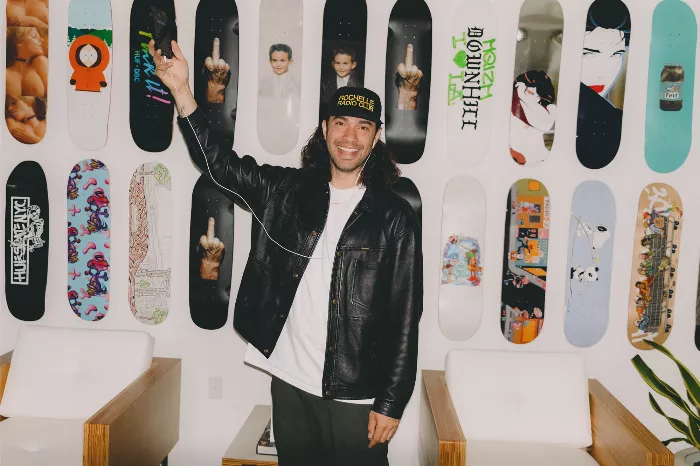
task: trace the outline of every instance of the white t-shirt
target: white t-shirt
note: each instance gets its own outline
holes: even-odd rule
[[[253,345],[248,344],[244,361],[270,373],[290,384],[311,394],[321,397],[327,333],[329,296],[333,262],[339,238],[351,214],[365,193],[364,186],[343,190],[337,189],[330,185],[330,203],[327,222],[307,267],[302,277],[290,311],[276,346],[268,360]],[[363,400],[336,400],[356,404],[372,404],[374,399]]]
[[[337,89],[339,89],[348,85],[350,74],[346,75],[348,76],[342,77],[336,75],[337,81]]]

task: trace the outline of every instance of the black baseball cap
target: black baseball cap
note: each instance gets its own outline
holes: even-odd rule
[[[375,92],[363,87],[340,87],[333,95],[327,106],[326,114],[326,118],[333,116],[347,116],[361,118],[374,122],[378,125],[382,125],[381,116],[382,108],[380,98]]]

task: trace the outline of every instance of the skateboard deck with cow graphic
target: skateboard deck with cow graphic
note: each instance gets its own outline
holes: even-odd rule
[[[170,307],[171,282],[172,234],[171,176],[167,167],[161,163],[145,163],[137,168],[131,179],[129,195],[129,303],[131,311],[135,318],[145,324],[153,325],[162,323],[167,317]]]
[[[227,323],[233,265],[234,217],[234,203],[203,174],[193,188],[191,213],[189,267],[189,301],[191,318],[198,327],[210,330],[219,329]]]
[[[452,36],[449,43],[451,62],[449,66],[447,97],[448,145],[454,162],[459,165],[477,165],[482,161],[487,151],[491,129],[494,99],[493,88],[496,70],[497,52],[497,16],[490,1],[476,3],[464,0],[459,11],[455,14],[452,29]]]
[[[581,183],[575,190],[573,195],[569,233],[565,317],[565,333],[569,342],[576,347],[589,347],[599,342],[605,333],[608,325],[614,239],[616,218],[615,199],[609,187],[601,182],[592,180]]]
[[[110,215],[110,178],[107,166],[95,159],[86,159],[77,163],[70,172],[67,185],[67,238],[68,282],[67,290],[69,305],[76,316],[88,321],[98,321],[105,317],[109,309],[109,286],[111,254],[110,247],[111,220]]]
[[[683,207],[678,193],[669,185],[661,183],[653,183],[644,188],[640,196],[635,230],[627,331],[629,341],[636,348],[642,350],[652,349],[643,340],[648,339],[662,345],[669,336],[673,325],[675,293],[682,226]]]
[[[520,11],[511,103],[510,128],[510,155],[517,164],[531,166],[542,162],[549,157],[554,140],[557,114],[557,97],[564,25],[563,12],[557,0],[526,0],[522,5]]]
[[[131,11],[129,68],[130,90],[130,126],[132,137],[137,146],[146,152],[160,152],[166,150],[170,145],[173,133],[174,107],[174,99],[169,90],[156,75],[156,65],[148,51],[148,44],[152,38],[156,41],[156,49],[161,49],[166,56],[171,57],[170,46],[171,40],[177,40],[177,29],[175,21],[175,9],[173,0],[134,0]]]
[[[195,63],[194,82],[195,98],[200,108],[204,111],[213,130],[233,144],[234,138],[238,99],[239,63],[239,16],[236,1],[201,0],[197,9],[194,59]]]
[[[550,198],[546,187],[536,179],[521,179],[511,186],[508,196],[506,214],[502,280],[501,309],[501,329],[506,339],[515,344],[531,343],[540,333],[544,324],[551,210]]]
[[[439,301],[439,322],[442,333],[447,338],[454,341],[461,341],[471,338],[476,332],[480,324],[483,304],[483,289],[482,285],[486,213],[485,193],[479,181],[469,176],[461,176],[452,178],[445,189],[443,199],[442,226],[442,260],[440,276]]]
[[[71,0],[69,8],[68,47],[68,79],[67,113],[69,133],[74,144],[84,150],[100,150],[107,142],[112,82],[112,20],[110,0]]]
[[[681,0],[663,0],[655,7],[652,19],[652,26],[648,78],[645,132],[645,160],[650,169],[660,173],[667,173],[678,169],[685,161],[689,153],[692,140],[692,116],[693,110],[697,29],[696,19],[691,7]]]
[[[23,161],[14,168],[7,180],[6,187],[5,232],[5,296],[9,311],[16,318],[23,321],[37,321],[44,316],[49,250],[49,206],[47,186],[44,172],[40,165],[33,161]]]
[[[392,189],[404,198],[410,203],[417,215],[422,225],[422,200],[419,192],[413,181],[406,177],[400,177],[398,181],[394,185]]]
[[[432,59],[432,16],[429,8],[424,0],[398,0],[391,11],[389,22],[387,41],[385,82],[385,110],[386,142],[401,164],[414,163],[422,157],[425,148],[428,123]]]

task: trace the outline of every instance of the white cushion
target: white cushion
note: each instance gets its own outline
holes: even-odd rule
[[[515,351],[451,350],[446,357],[445,372],[446,382],[465,436],[469,440],[486,440],[546,443],[584,449],[592,444],[592,438],[587,379],[582,358],[574,353],[544,353]]]
[[[121,331],[85,329],[67,329],[25,325],[20,330],[12,357],[7,383],[0,407],[0,414],[6,417],[28,417],[33,418],[86,420],[149,368],[153,357],[154,340],[148,333],[139,331]]]
[[[32,419],[13,418],[0,422],[0,466],[82,466],[83,436],[83,422],[73,420],[67,421],[43,419]]]
[[[586,451],[576,448],[553,445],[515,442],[479,441],[468,440],[466,447],[467,458],[465,463],[469,466],[596,466],[599,464]]]

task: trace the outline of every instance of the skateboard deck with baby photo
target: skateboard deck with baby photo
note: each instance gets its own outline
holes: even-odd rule
[[[6,185],[5,234],[5,296],[9,311],[15,318],[24,321],[37,321],[44,316],[49,252],[49,206],[47,186],[44,172],[39,164],[33,161],[24,161],[17,165],[8,177]]]
[[[494,99],[493,88],[496,73],[497,27],[497,16],[490,1],[476,3],[468,0],[464,0],[460,9],[455,13],[452,28],[452,35],[449,41],[449,55],[451,59],[449,65],[447,97],[448,147],[456,164],[473,166],[479,164],[486,154],[490,138]]]
[[[239,16],[235,1],[201,0],[197,8],[194,53],[194,93],[198,105],[204,112],[212,129],[232,144],[234,140],[238,98],[239,66]]]
[[[422,200],[419,191],[410,178],[402,177],[393,185],[393,190],[403,197],[410,203],[417,215],[422,225]]]
[[[71,0],[68,17],[68,75],[67,116],[69,133],[74,144],[81,149],[94,151],[102,148],[107,142],[112,83],[112,17],[110,0]]]
[[[652,340],[659,344],[663,344],[670,334],[673,325],[675,294],[682,227],[683,207],[678,193],[671,186],[661,183],[653,183],[644,188],[639,199],[634,241],[632,270],[630,286],[627,332],[629,341],[636,349],[645,350],[652,349],[643,340]]]
[[[680,0],[663,0],[655,7],[652,19],[652,26],[647,91],[645,134],[645,160],[651,170],[661,173],[669,173],[679,168],[685,161],[688,156],[692,141],[692,116],[693,110],[697,29],[696,19],[692,9],[689,5]]]
[[[161,49],[166,57],[171,58],[170,44],[172,40],[177,40],[177,29],[175,21],[175,8],[173,0],[134,0],[131,10],[129,67],[130,79],[130,108],[129,115],[132,138],[138,147],[147,152],[162,152],[170,146],[173,133],[174,107],[174,99],[170,91],[156,75],[156,64],[148,51],[148,43],[154,38],[156,50]]]
[[[557,96],[564,25],[563,12],[557,0],[525,0],[521,7],[517,35],[511,104],[510,127],[510,155],[517,164],[529,166],[540,163],[548,158],[554,141],[557,112]]]
[[[67,249],[68,265],[67,294],[70,307],[75,315],[86,321],[98,321],[105,317],[109,309],[110,273],[111,253],[110,246],[111,222],[110,209],[110,178],[107,166],[95,159],[87,159],[76,163],[69,174],[66,193],[67,201]]]
[[[263,149],[274,155],[282,155],[291,152],[298,142],[301,116],[301,89],[303,61],[303,0],[262,0],[260,5],[259,60],[258,74],[257,125],[258,138]]]
[[[234,217],[234,204],[206,175],[201,175],[193,190],[191,214],[189,260],[189,302],[191,318],[196,325],[202,329],[213,330],[223,327],[227,322],[233,265]]]
[[[400,164],[409,164],[418,161],[422,156],[424,151],[428,126],[432,57],[432,18],[428,5],[422,0],[398,0],[392,9],[389,21],[387,41],[385,85],[385,103],[384,107],[387,144]]]
[[[481,319],[483,302],[483,293],[482,280],[483,276],[486,206],[485,194],[482,185],[475,178],[468,176],[460,176],[451,179],[444,191],[442,217],[442,258],[439,293],[439,324],[444,337],[454,341],[467,340],[475,334],[479,327]]]
[[[509,190],[506,213],[504,251],[503,258],[501,306],[501,329],[506,339],[514,344],[524,344],[533,341],[541,332],[545,316],[545,306],[551,212],[550,198],[546,187],[540,182],[534,179],[520,179]]]
[[[615,198],[607,185],[599,181],[590,180],[582,183],[574,191],[572,203],[569,233],[565,317],[565,333],[569,342],[576,347],[589,347],[599,342],[605,333],[608,326],[614,238],[616,218]]]

